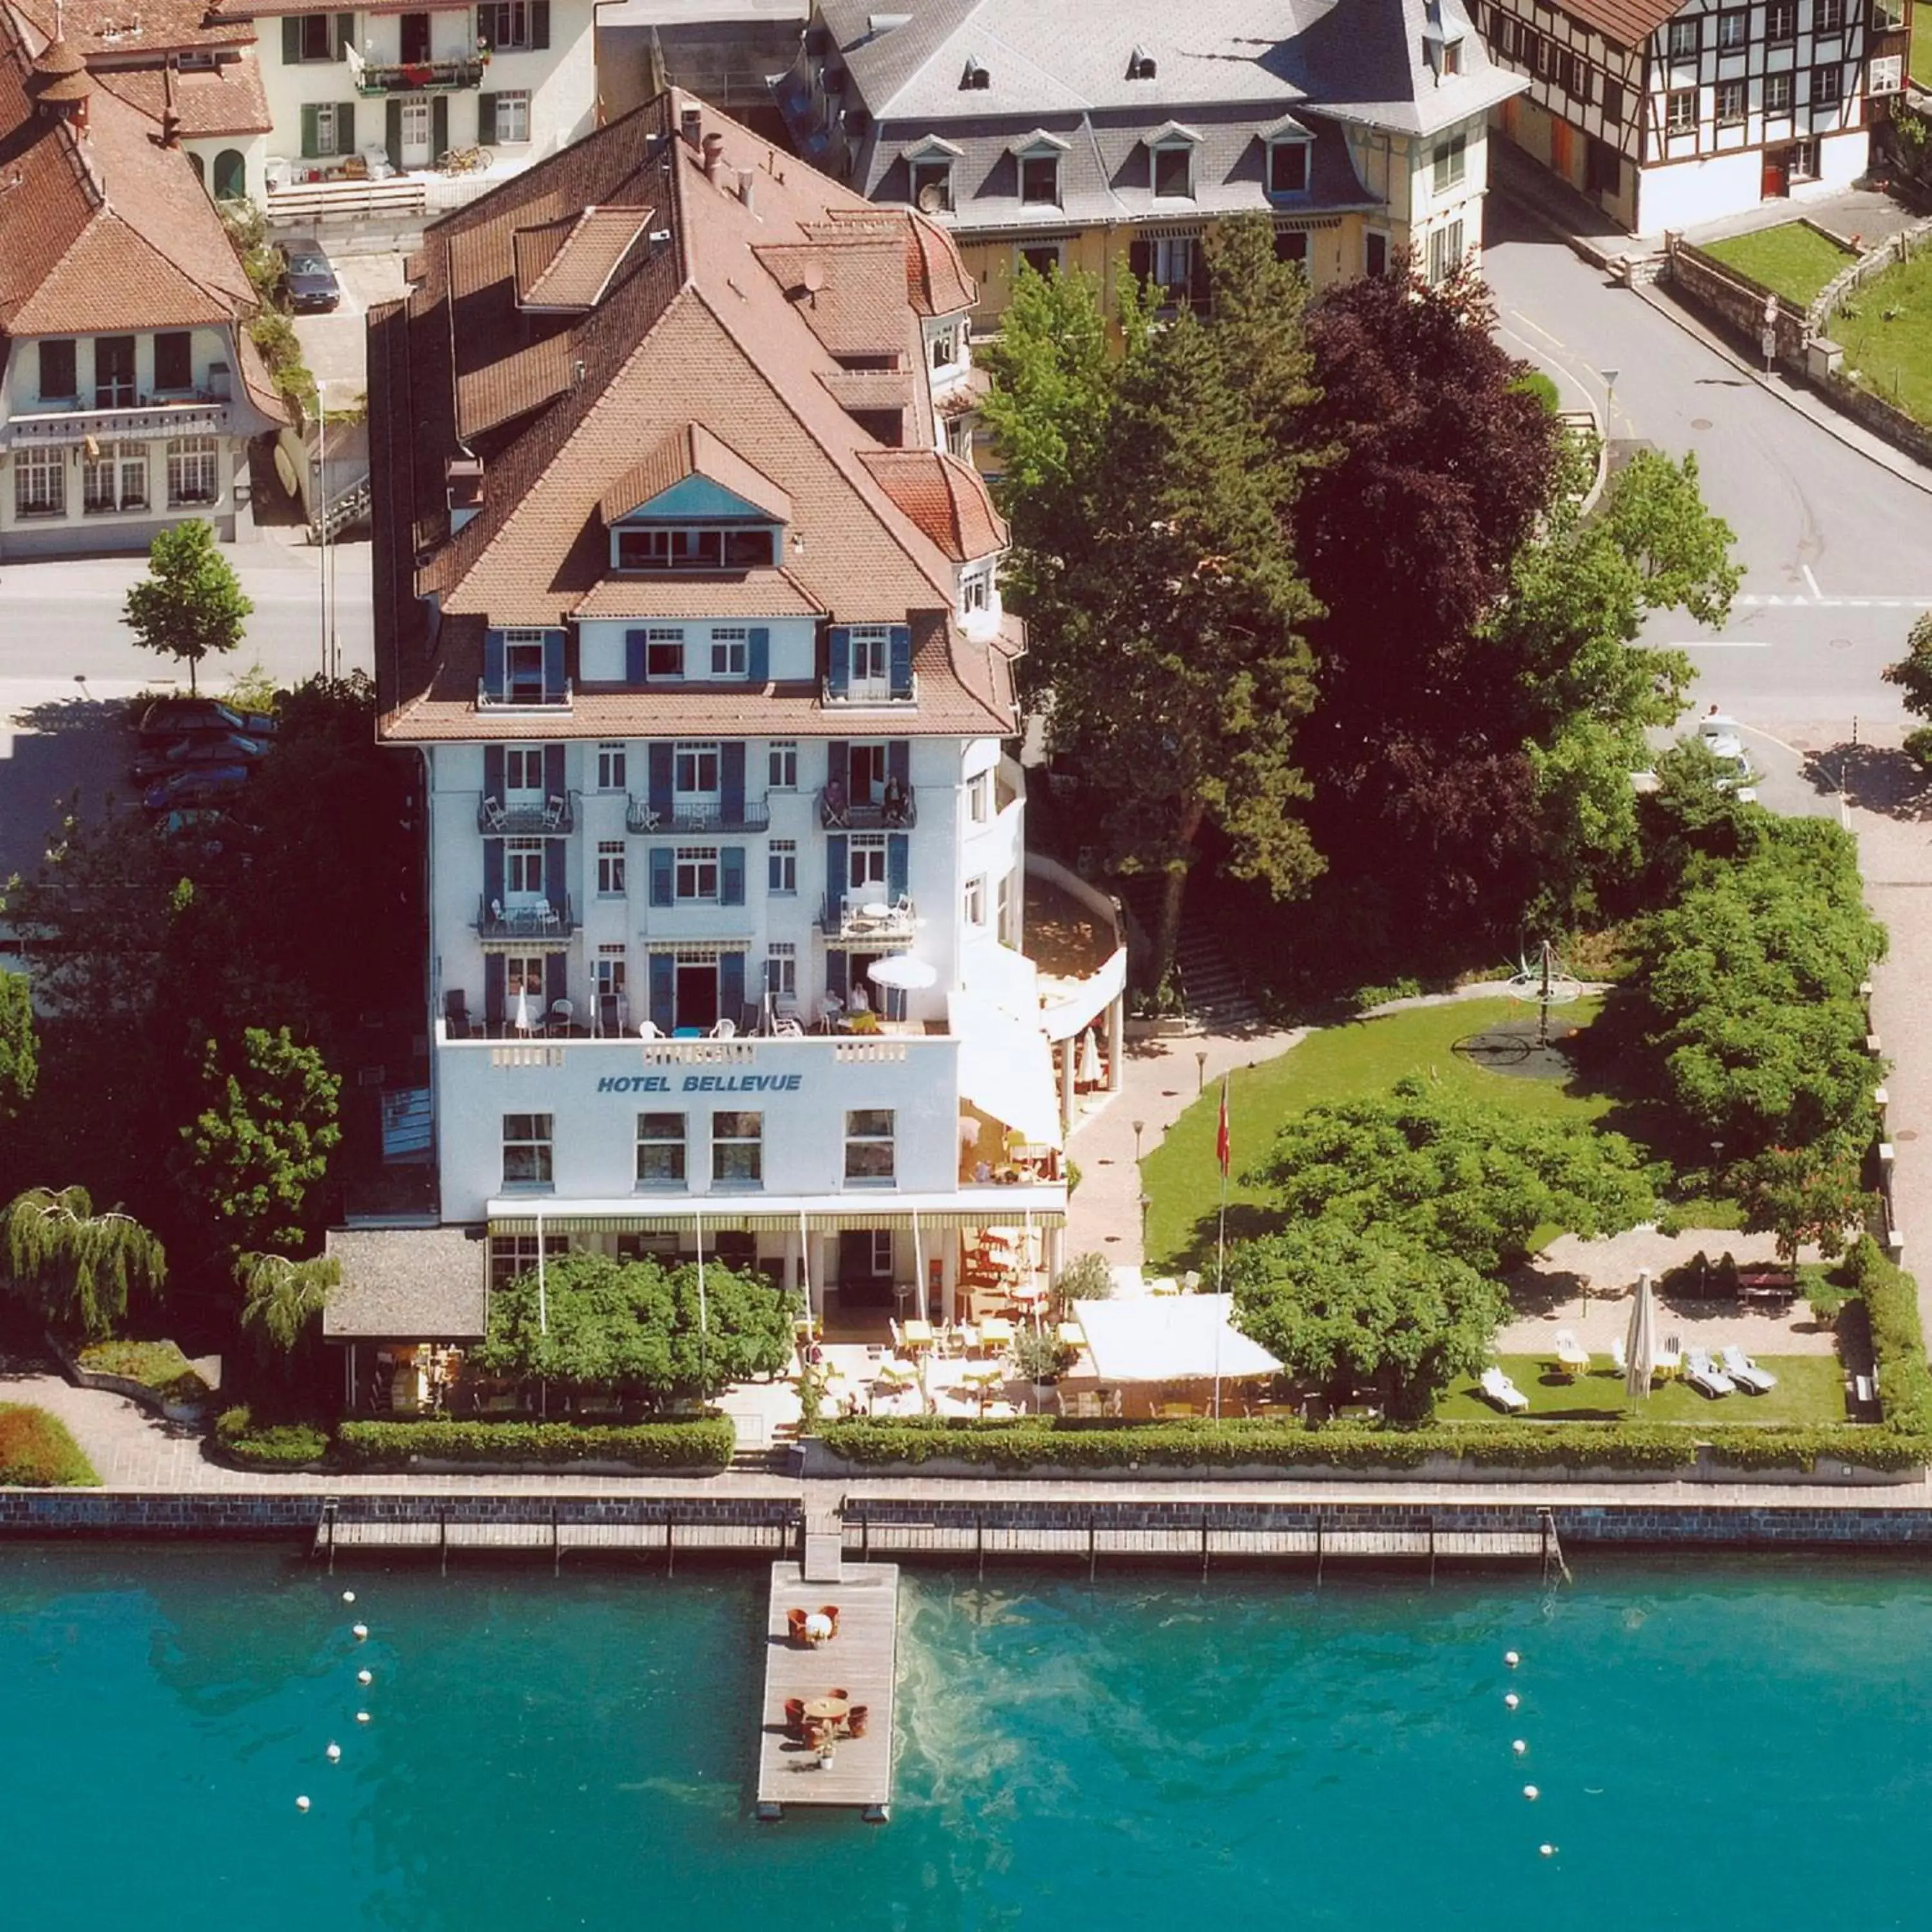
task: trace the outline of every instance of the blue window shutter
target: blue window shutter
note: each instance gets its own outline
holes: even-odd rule
[[[566,866],[567,842],[562,839],[548,839],[544,842],[544,880],[546,897],[551,907],[561,918],[566,906]]]
[[[720,849],[720,904],[729,906],[742,906],[746,902],[746,851],[742,846],[725,846]]]
[[[829,628],[829,683],[832,696],[844,698],[850,688],[850,626],[834,625]]]
[[[505,649],[503,634],[500,628],[486,628],[484,649],[484,681],[486,691],[492,696],[500,698],[503,693],[505,673]]]
[[[505,1015],[506,974],[505,958],[501,954],[488,954],[484,956],[484,1002],[486,1022],[494,1025],[501,1025]]]
[[[638,686],[645,683],[646,632],[643,629],[629,629],[626,632],[626,663],[625,680],[628,685]]]
[[[500,803],[503,798],[505,786],[505,749],[501,745],[490,744],[484,747],[484,791],[486,797],[493,797]]]
[[[544,783],[547,797],[562,797],[565,792],[565,762],[566,747],[560,742],[545,746],[544,754]]]
[[[667,1035],[673,1031],[675,1022],[675,1001],[674,958],[668,953],[652,953],[649,958],[649,977],[650,1016],[655,1024]]]
[[[828,950],[826,957],[826,988],[827,993],[842,1000],[846,996],[849,985],[848,956],[843,951]]]
[[[504,889],[505,863],[505,849],[502,840],[492,839],[484,842],[484,896],[487,911],[489,902],[501,901]]]
[[[721,747],[721,808],[726,824],[735,824],[742,821],[746,802],[746,745],[741,742],[726,742]]]
[[[842,790],[847,789],[849,775],[849,759],[848,743],[844,741],[829,741],[827,748],[826,785],[836,785]]]
[[[565,681],[565,632],[560,631],[546,631],[544,640],[545,693],[548,698],[557,699],[562,697]],[[434,96],[436,100],[446,101],[446,96]]]
[[[829,835],[826,842],[826,897],[828,920],[835,922],[838,920],[848,887],[848,838],[843,834]]]
[[[719,962],[719,1000],[721,1016],[737,1021],[741,1016],[746,998],[746,958],[742,952],[728,952],[721,955]]]
[[[890,778],[896,778],[902,785],[910,785],[910,741],[901,740],[888,742],[886,747],[887,775]]]
[[[910,698],[912,692],[911,636],[909,626],[895,625],[890,627],[890,695],[895,699]]]
[[[886,835],[887,886],[889,895],[894,901],[908,892],[909,886],[909,836],[901,832]]]
[[[668,814],[672,811],[674,772],[674,746],[668,741],[651,742],[647,748],[647,795],[649,809],[661,816]]]
[[[770,680],[770,629],[766,627],[753,627],[749,629],[747,658],[747,680],[754,684],[762,685]]]
[[[653,848],[650,853],[650,904],[654,907],[669,907],[675,904],[674,849],[668,845]]]
[[[545,962],[545,997],[548,1004],[551,1004],[568,998],[568,956],[558,951],[548,955]]]

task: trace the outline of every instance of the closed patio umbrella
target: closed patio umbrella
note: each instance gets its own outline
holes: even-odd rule
[[[527,988],[519,987],[516,1004],[512,1018],[512,1024],[518,1031],[526,1034],[533,1030],[536,1024],[536,1019],[532,1011]]]
[[[1630,1396],[1646,1397],[1649,1391],[1655,1352],[1654,1309],[1649,1270],[1640,1271],[1625,1339],[1625,1388]]]
[[[1079,1084],[1090,1088],[1100,1085],[1102,1076],[1100,1052],[1093,1030],[1090,1028],[1083,1034],[1079,1052],[1076,1081]]]

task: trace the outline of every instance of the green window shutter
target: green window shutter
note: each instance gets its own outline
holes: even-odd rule
[[[346,59],[347,50],[354,40],[356,16],[352,12],[338,13],[335,18],[334,58],[338,61]]]
[[[358,152],[355,136],[355,104],[352,101],[336,104],[336,112],[338,152],[345,156]]]
[[[531,9],[531,47],[535,50],[547,50],[550,45],[550,0],[534,0]]]
[[[447,94],[438,94],[432,98],[432,132],[431,152],[433,158],[439,159],[449,149],[448,122],[448,99]]]
[[[478,96],[478,142],[482,145],[493,144],[496,140],[496,94],[491,92],[483,92]]]
[[[281,23],[282,55],[284,64],[288,65],[299,64],[301,56],[301,20],[298,15],[284,16]]]
[[[399,173],[402,171],[402,104],[399,98],[392,95],[386,103],[385,144],[388,160],[392,168]]]
[[[301,110],[301,154],[303,158],[314,158],[319,154],[318,109],[314,104],[304,105]]]

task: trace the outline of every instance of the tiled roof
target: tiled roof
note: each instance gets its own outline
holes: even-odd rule
[[[1562,0],[1562,10],[1620,46],[1634,49],[1642,46],[1652,34],[1683,9],[1683,0]]]
[[[599,506],[606,524],[618,520],[680,482],[693,476],[704,476],[781,522],[790,522],[794,508],[790,496],[699,422],[682,424],[665,436],[644,459],[628,470],[605,492]]]
[[[0,198],[0,329],[16,336],[221,326],[252,314],[256,299],[220,220],[183,154],[160,149],[153,122],[114,93],[95,86],[89,98],[87,130],[34,113],[28,80],[34,48],[15,16],[0,6],[0,164],[9,180]]]
[[[984,482],[975,471],[949,454],[934,450],[889,449],[867,454],[866,466],[897,503],[954,562],[964,562],[994,555],[1005,547],[1006,532],[992,506]]]
[[[662,693],[580,693],[570,718],[497,719],[475,708],[484,624],[558,624],[578,614],[615,617],[704,610],[688,580],[616,578],[610,572],[604,506],[634,489],[633,472],[681,434],[712,440],[700,469],[729,488],[776,490],[787,505],[788,554],[768,615],[823,610],[844,621],[911,622],[921,697],[910,730],[1004,734],[1016,728],[1005,655],[967,638],[948,618],[956,594],[952,557],[875,479],[865,459],[881,447],[826,389],[843,357],[923,368],[921,316],[908,297],[906,233],[854,195],[688,97],[674,92],[536,166],[430,229],[412,268],[422,278],[406,303],[372,314],[370,359],[378,664],[386,734],[394,738],[585,735],[625,730],[670,700]],[[514,309],[514,234],[580,209],[620,204],[653,207],[668,238],[632,248],[594,311],[554,325]],[[482,512],[452,536],[444,500],[444,463],[458,452],[458,424],[485,466]],[[731,710],[757,702],[808,731],[816,691],[765,695],[706,686],[679,703]],[[688,104],[725,141],[724,165],[708,177],[696,150],[672,132]],[[926,444],[936,435],[928,391],[918,382],[904,432]],[[732,585],[731,616],[755,617],[750,575]],[[443,614],[431,640],[418,600],[434,592]],[[827,218],[833,208],[864,218],[841,226]],[[718,474],[735,454],[743,474]]]
[[[922,372],[906,370],[875,370],[836,369],[821,372],[820,379],[828,392],[847,410],[884,411],[900,410],[916,406],[916,388],[924,380]]]
[[[599,581],[576,604],[572,614],[580,619],[681,620],[715,616],[722,618],[812,616],[824,614],[826,608],[783,570],[768,569],[700,576],[614,574]]]
[[[247,45],[256,39],[255,29],[247,19],[220,19],[206,0],[64,0],[57,10],[54,0],[10,0],[14,11],[30,23],[40,40],[53,37],[58,22],[60,34],[98,70],[105,59],[117,61],[215,46]]]
[[[102,64],[91,69],[94,80],[159,124],[170,105],[178,119],[178,132],[184,139],[269,132],[272,125],[258,64],[250,52],[214,69],[174,73],[172,77],[160,66],[137,68]]]
[[[518,302],[525,309],[589,310],[600,299],[628,250],[646,233],[655,211],[646,208],[586,208],[572,220],[550,223],[514,232],[514,248]]]
[[[487,1330],[487,1247],[482,1228],[457,1226],[422,1228],[330,1229],[326,1237],[326,1254],[340,1264],[341,1280],[328,1294],[323,1309],[325,1340],[480,1340]]]

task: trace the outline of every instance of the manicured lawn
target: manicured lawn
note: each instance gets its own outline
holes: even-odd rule
[[[1922,251],[1910,261],[1888,268],[1853,292],[1849,305],[1834,312],[1827,328],[1832,338],[1844,346],[1846,368],[1864,386],[1907,410],[1922,422],[1932,424],[1932,252]],[[1894,311],[1894,320],[1885,320],[1888,310]]]
[[[1594,1120],[1612,1104],[1605,1095],[1575,1092],[1568,1085],[1506,1076],[1476,1065],[1452,1051],[1456,1042],[1492,1027],[1534,1018],[1536,1009],[1500,998],[1451,1003],[1322,1030],[1277,1060],[1234,1074],[1228,1093],[1234,1179],[1229,1186],[1229,1240],[1257,1232],[1264,1192],[1242,1185],[1240,1174],[1264,1156],[1288,1115],[1315,1105],[1384,1094],[1407,1075],[1420,1072],[1507,1102],[1520,1112],[1540,1118]],[[1143,1163],[1144,1184],[1150,1198],[1148,1248],[1151,1263],[1171,1266],[1190,1254],[1212,1260],[1220,1185],[1214,1155],[1219,1095],[1212,1089],[1189,1109]],[[1595,1013],[1595,1002],[1583,1002],[1552,1016],[1557,1027],[1586,1026]],[[1178,1060],[1174,1077],[1186,1078]]]
[[[1923,86],[1932,86],[1932,7],[1921,5],[1915,10],[1909,66],[1910,76]]]
[[[1800,222],[1793,222],[1702,244],[1704,251],[1802,307],[1809,304],[1834,278],[1857,257]]]
[[[47,1412],[30,1406],[0,1403],[0,1485],[30,1486],[98,1486],[100,1479],[63,1422]]]
[[[1554,1375],[1548,1356],[1503,1356],[1499,1364],[1530,1403],[1530,1416],[1565,1420],[1642,1420],[1652,1422],[1708,1425],[1719,1423],[1805,1426],[1840,1424],[1845,1420],[1842,1370],[1835,1356],[1803,1355],[1754,1358],[1778,1378],[1777,1388],[1761,1397],[1739,1392],[1713,1401],[1679,1382],[1654,1387],[1648,1399],[1632,1399],[1606,1366],[1566,1382]],[[1437,1406],[1436,1420],[1448,1422],[1497,1419],[1500,1412],[1480,1394],[1473,1378],[1462,1378]]]
[[[82,1350],[78,1358],[82,1368],[96,1373],[115,1376],[141,1384],[170,1400],[184,1403],[200,1400],[211,1393],[208,1386],[173,1341],[144,1342],[115,1340],[92,1345]]]

